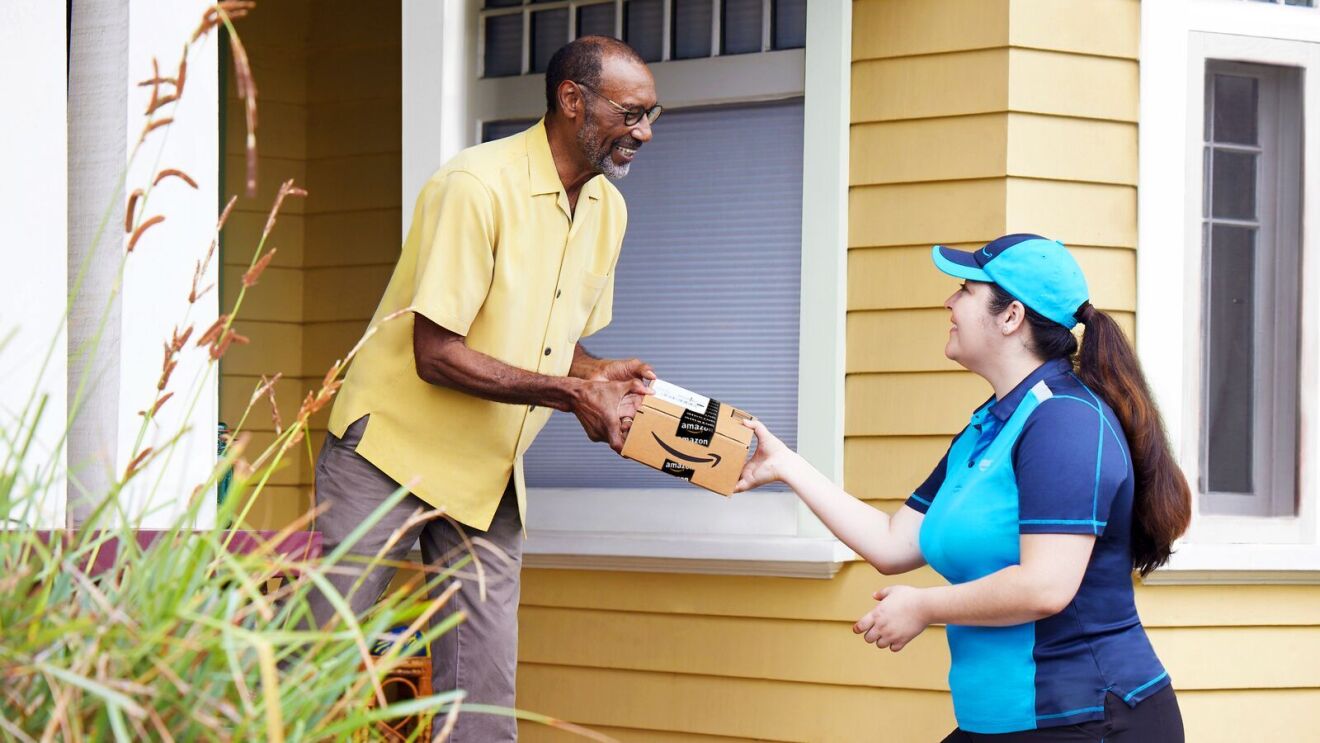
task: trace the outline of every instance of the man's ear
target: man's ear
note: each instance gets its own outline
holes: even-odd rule
[[[565,80],[560,82],[557,91],[557,100],[560,114],[566,118],[575,120],[581,116],[585,106],[585,100],[578,86],[573,81]]]

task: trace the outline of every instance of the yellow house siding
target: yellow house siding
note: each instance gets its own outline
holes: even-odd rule
[[[231,70],[227,70],[223,195],[241,195],[222,235],[221,260],[222,313],[231,311],[241,286],[241,279],[254,255],[278,184],[289,177],[305,185],[307,160],[306,39],[309,5],[304,0],[265,5],[248,21],[237,24],[259,84],[258,192],[255,198],[246,197],[244,150],[245,129],[243,104],[237,97]],[[303,291],[302,267],[305,241],[304,202],[291,198],[265,245],[278,251],[256,286],[248,289],[235,327],[251,339],[251,345],[233,345],[222,363],[219,387],[220,419],[232,427],[239,422],[262,375],[285,374],[275,388],[278,407],[286,422],[296,413],[302,395],[301,370]],[[310,505],[301,474],[306,467],[302,451],[292,451],[250,511],[248,524],[257,528],[277,528],[299,516]],[[274,423],[268,402],[264,399],[254,404],[243,426],[252,433],[251,447],[263,448],[274,436]]]
[[[225,358],[220,386],[221,419],[232,425],[238,422],[261,375],[283,374],[275,395],[284,421],[291,420],[307,391],[318,385],[329,366],[351,348],[371,318],[400,245],[401,71],[398,5],[371,6],[340,0],[292,0],[263,6],[239,29],[249,49],[259,85],[259,193],[255,199],[241,198],[224,236],[224,308],[231,308],[279,182],[291,178],[309,191],[309,198],[286,200],[278,223],[266,246],[279,249],[274,260],[244,300],[237,329],[253,340],[249,346],[235,346]],[[302,513],[311,505],[312,467],[304,446],[293,449],[256,504],[247,523],[257,528],[279,528]],[[231,82],[226,107],[226,192],[241,191],[243,180],[243,112]],[[253,433],[252,446],[262,447],[274,437],[274,423],[265,400],[257,402],[244,427]],[[315,453],[324,435],[325,413],[313,419],[312,449]]]
[[[402,241],[400,218],[402,76],[399,4],[365,4],[343,0],[314,4],[308,59],[308,181],[307,250],[304,267],[304,344],[301,352],[308,390],[318,386],[326,370],[351,349],[368,325],[390,275]],[[312,420],[314,450],[320,447],[328,417],[328,407]]]

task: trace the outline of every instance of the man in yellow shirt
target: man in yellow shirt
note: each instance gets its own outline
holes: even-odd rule
[[[331,413],[328,438],[317,461],[317,501],[329,507],[316,524],[331,549],[402,485],[411,494],[353,547],[352,553],[374,555],[417,510],[441,509],[503,554],[482,556],[486,575],[485,600],[469,580],[434,621],[462,609],[467,619],[431,646],[435,690],[465,689],[468,703],[513,706],[517,639],[517,612],[525,503],[521,458],[554,409],[575,414],[589,438],[619,450],[652,370],[640,360],[602,360],[589,355],[579,341],[610,323],[615,269],[628,217],[624,199],[607,178],[623,178],[660,112],[651,73],[636,51],[616,39],[586,36],[560,49],[550,61],[546,78],[547,114],[526,132],[464,150],[435,173],[422,189],[398,263],[373,320],[379,327],[355,359]],[[400,560],[418,537],[427,563],[451,563],[464,556],[459,535],[442,519],[412,525],[389,556]],[[472,714],[461,717],[451,739],[457,743],[515,740],[517,731],[512,717]],[[359,615],[378,599],[394,571],[382,569],[368,574],[349,599]],[[313,607],[322,624],[334,613],[319,596]],[[336,587],[349,593],[356,576],[339,576]],[[396,320],[382,319],[406,308]]]

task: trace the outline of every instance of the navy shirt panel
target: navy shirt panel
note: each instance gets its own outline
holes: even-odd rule
[[[1026,423],[1015,445],[1013,458],[1019,495],[1020,533],[1068,533],[1100,535],[1104,533],[1115,501],[1121,497],[1130,504],[1134,482],[1126,440],[1111,410],[1070,375],[1051,379],[1052,397],[1039,405]]]

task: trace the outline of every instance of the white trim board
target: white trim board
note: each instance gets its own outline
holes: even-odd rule
[[[167,220],[145,233],[126,264],[121,307],[117,472],[122,473],[139,448],[171,446],[170,451],[133,481],[123,495],[124,509],[143,528],[168,526],[186,509],[194,488],[207,480],[217,461],[218,371],[203,349],[188,348],[180,355],[170,383],[175,395],[159,412],[140,445],[137,440],[142,420],[136,413],[153,407],[161,368],[161,348],[177,325],[191,324],[200,332],[212,324],[219,314],[219,291],[211,290],[190,309],[186,301],[196,265],[215,236],[219,199],[219,104],[217,35],[214,31],[190,50],[186,92],[175,106],[161,109],[157,116],[173,116],[174,124],[149,136],[127,171],[129,188],[150,183],[160,168],[176,168],[190,174],[200,186],[195,191],[170,178],[151,191],[145,213],[168,215]],[[151,59],[159,59],[163,72],[177,64],[183,41],[189,38],[210,1],[135,0],[130,6],[128,67],[123,84],[127,86],[126,131],[127,150],[131,153],[142,131],[151,90],[136,83],[152,76]],[[208,497],[199,514],[198,528],[208,528],[214,524],[215,500]],[[214,257],[198,285],[217,283],[219,255]],[[168,439],[183,431],[172,447]]]
[[[1198,350],[1199,346],[1200,156],[1200,79],[1204,57],[1306,67],[1303,108],[1314,110],[1320,96],[1320,11],[1230,0],[1167,0],[1142,3],[1139,216],[1137,350],[1164,417],[1176,457],[1195,485],[1199,453]],[[1310,227],[1320,223],[1320,197],[1311,189],[1303,189],[1303,317],[1299,488],[1303,496],[1298,516],[1280,519],[1194,516],[1193,527],[1169,565],[1148,578],[1146,582],[1177,582],[1180,576],[1198,581],[1240,582],[1248,573],[1256,581],[1296,573],[1288,582],[1320,568],[1317,552],[1320,451],[1320,378],[1317,374],[1317,330],[1320,326],[1320,269],[1317,265],[1317,239]],[[1310,117],[1304,137],[1304,177],[1320,172],[1316,118]]]

